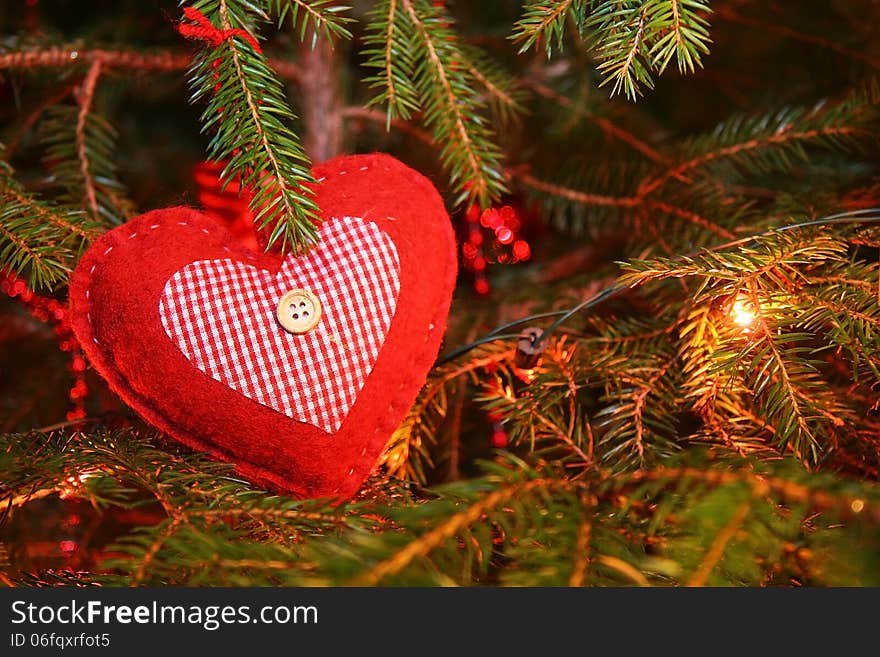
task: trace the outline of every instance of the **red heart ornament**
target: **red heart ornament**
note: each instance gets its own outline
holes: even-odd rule
[[[103,235],[85,253],[70,280],[70,300],[74,329],[91,363],[123,400],[148,421],[187,445],[234,463],[238,471],[257,482],[302,497],[350,498],[369,474],[388,439],[414,401],[439,350],[456,276],[456,250],[453,232],[441,198],[428,180],[390,156],[376,154],[338,158],[315,168],[316,196],[322,219],[319,244],[301,257],[256,253],[234,241],[222,224],[196,210],[178,207],[149,212]]]

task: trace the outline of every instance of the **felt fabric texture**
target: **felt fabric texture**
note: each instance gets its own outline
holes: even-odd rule
[[[151,211],[101,236],[84,255],[70,279],[70,300],[74,330],[93,366],[124,401],[149,422],[189,446],[235,464],[238,471],[256,483],[304,498],[349,499],[370,473],[389,438],[414,401],[440,348],[456,275],[456,247],[452,227],[439,194],[425,177],[386,154],[339,157],[315,168],[315,196],[323,218],[351,216],[374,223],[393,241],[400,260],[400,288],[396,311],[374,366],[338,431],[330,432],[288,417],[233,390],[196,368],[167,335],[159,317],[160,300],[167,281],[179,270],[195,261],[231,258],[277,274],[284,260],[278,253],[256,253],[238,244],[218,221],[192,208],[180,207]]]

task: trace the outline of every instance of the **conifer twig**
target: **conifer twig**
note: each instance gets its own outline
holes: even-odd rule
[[[81,48],[70,46],[41,49],[31,49],[0,54],[0,69],[29,69],[49,67],[73,67],[92,63],[99,60],[105,68],[124,68],[142,71],[169,72],[186,70],[192,62],[191,54],[180,51],[169,50],[158,52],[145,52],[91,48]],[[273,70],[283,78],[296,81],[302,73],[296,63],[283,59],[269,57],[268,61]]]
[[[86,204],[94,219],[98,221],[99,211],[94,180],[91,172],[86,141],[86,124],[92,104],[98,79],[101,73],[102,61],[99,57],[93,61],[77,95],[80,107],[77,118],[76,129],[76,142],[77,153],[80,163],[80,172],[82,176],[86,198]]]

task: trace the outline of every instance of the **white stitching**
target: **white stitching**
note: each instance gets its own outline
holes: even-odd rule
[[[113,250],[114,246],[110,246],[105,250],[104,255],[107,255]]]

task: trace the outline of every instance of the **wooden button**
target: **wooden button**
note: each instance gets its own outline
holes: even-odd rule
[[[282,327],[289,332],[295,334],[302,334],[310,331],[320,322],[322,311],[320,300],[311,291],[303,289],[295,289],[284,294],[279,301],[277,308],[277,318]]]

